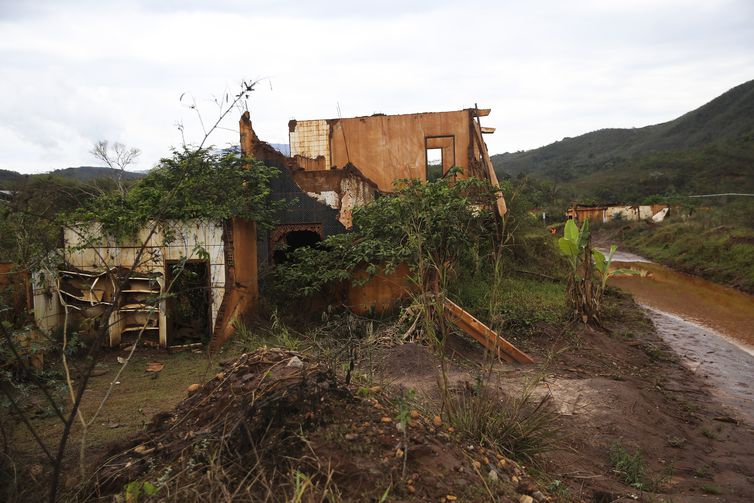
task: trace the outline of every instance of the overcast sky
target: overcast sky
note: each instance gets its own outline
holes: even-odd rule
[[[196,114],[185,105],[192,96],[207,123],[218,117],[212,98],[235,92],[243,79],[261,79],[250,101],[252,120],[259,137],[272,143],[288,143],[288,119],[328,118],[346,116],[452,110],[478,105],[494,109],[483,123],[498,130],[486,139],[492,153],[529,149],[604,127],[636,127],[671,120],[754,76],[754,0],[648,0],[488,1],[402,0],[360,1],[150,0],[0,0],[0,168],[30,173],[72,166],[98,164],[88,152],[97,140],[119,141],[144,151],[135,169],[147,169],[182,141],[175,123],[184,123],[187,141],[199,142],[201,134]],[[237,113],[232,114],[211,142],[218,146],[237,143]]]

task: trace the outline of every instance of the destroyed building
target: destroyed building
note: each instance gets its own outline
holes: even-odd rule
[[[405,179],[431,180],[444,175],[453,167],[460,167],[461,173],[455,176],[488,179],[494,186],[498,184],[482,135],[494,133],[494,128],[481,127],[479,118],[489,115],[490,109],[471,108],[457,111],[395,115],[379,114],[361,117],[317,120],[290,120],[289,125],[290,156],[286,156],[258,138],[253,129],[248,112],[243,115],[240,122],[242,152],[281,170],[283,176],[272,186],[276,197],[297,201],[294,208],[282,216],[280,225],[268,235],[259,248],[261,261],[274,262],[276,251],[312,244],[328,236],[351,228],[351,215],[354,208],[392,191],[396,180]],[[505,203],[501,195],[497,205],[498,214],[506,213]]]
[[[592,223],[604,223],[614,221],[631,221],[650,220],[656,222],[661,222],[665,217],[669,211],[669,206],[665,204],[637,205],[613,204],[578,204],[574,203],[566,212],[566,218],[574,220],[578,222],[582,222],[587,219]]]
[[[490,109],[469,108],[460,111],[395,115],[379,114],[361,117],[289,122],[290,157],[257,137],[247,111],[240,119],[240,145],[242,153],[280,170],[280,174],[272,183],[272,197],[292,202],[280,216],[278,225],[269,231],[257,232],[256,223],[238,219],[222,222],[173,222],[169,240],[162,231],[143,237],[147,242],[146,259],[136,267],[123,294],[125,298],[109,317],[109,343],[115,347],[124,343],[145,327],[143,340],[164,348],[195,342],[221,344],[232,334],[234,321],[256,311],[259,296],[258,267],[286,261],[290,250],[315,244],[328,236],[350,230],[353,209],[393,190],[395,180],[411,178],[424,181],[447,175],[453,166],[460,168],[451,176],[484,178],[497,187],[498,183],[482,136],[495,131],[481,126],[480,118],[489,115]],[[137,242],[81,244],[74,232],[66,232],[68,270],[61,271],[60,277],[35,281],[34,298],[35,317],[41,328],[51,329],[63,323],[62,304],[82,318],[102,312],[114,290],[111,270],[132,267]],[[376,274],[365,286],[343,285],[344,305],[358,312],[381,311],[390,308],[406,291],[405,270],[402,276]],[[191,269],[195,284],[187,286],[192,295],[162,297],[177,266]],[[506,212],[505,201],[500,193],[495,208],[500,216]],[[181,313],[188,307],[199,314],[192,319]],[[200,256],[194,251],[199,248],[206,252]],[[148,298],[161,299],[150,305]]]
[[[39,272],[34,282],[34,311],[38,327],[49,330],[65,322],[64,311],[68,311],[68,323],[85,323],[104,314],[112,302],[120,269],[127,271],[128,279],[118,304],[109,316],[109,345],[131,344],[142,331],[141,340],[147,345],[165,347],[207,343],[215,327],[222,328],[230,290],[256,286],[256,263],[249,263],[245,270],[233,267],[240,257],[234,254],[245,253],[244,241],[253,243],[252,234],[243,235],[243,222],[225,222],[181,221],[143,230],[130,241],[117,243],[105,237],[90,243],[86,237],[101,234],[90,228],[64,230],[64,269],[59,271],[57,278]],[[163,295],[171,284],[172,296]],[[226,282],[234,287],[226,290]]]

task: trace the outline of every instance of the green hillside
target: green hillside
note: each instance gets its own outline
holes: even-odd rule
[[[534,150],[496,155],[492,159],[499,176],[517,176],[523,174],[557,183],[565,197],[585,199],[636,202],[655,194],[665,195],[736,191],[754,191],[754,80],[734,88],[701,107],[670,122],[634,129],[605,129],[560,141]]]
[[[25,175],[9,170],[0,169],[0,189],[10,189],[15,188],[16,185],[25,179]]]
[[[116,179],[121,174],[121,170],[105,167],[80,166],[76,167],[54,170],[50,174],[60,177],[84,182],[107,178],[112,179]],[[122,177],[126,180],[134,180],[144,177],[145,173],[122,171]]]
[[[117,178],[120,173],[120,170],[104,167],[81,166],[55,170],[49,173],[26,175],[10,170],[0,170],[0,189],[14,189],[19,187],[24,181],[36,178],[53,176],[53,177],[82,182],[89,182],[109,179],[113,180]],[[123,174],[123,180],[134,180],[144,177],[147,173],[125,171]]]

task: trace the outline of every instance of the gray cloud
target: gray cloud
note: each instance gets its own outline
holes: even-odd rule
[[[669,120],[754,77],[754,5],[746,0],[711,0],[694,6],[682,0],[605,2],[594,0],[563,2],[396,2],[317,2],[225,0],[209,3],[196,0],[104,2],[92,0],[23,2],[0,0],[0,143],[0,168],[31,172],[94,162],[88,151],[99,138],[122,142],[144,150],[138,169],[148,168],[181,141],[174,123],[183,121],[189,141],[202,135],[195,113],[177,99],[185,91],[194,96],[206,120],[217,113],[210,97],[234,92],[240,80],[265,77],[251,100],[252,118],[260,136],[273,142],[287,141],[287,120],[336,116],[338,104],[344,116],[455,109],[479,104],[494,109],[487,122],[498,130],[488,141],[493,153],[531,148],[602,127],[633,127]],[[237,142],[237,133],[221,129],[211,141],[218,146]],[[222,126],[234,130],[238,117],[233,113]]]

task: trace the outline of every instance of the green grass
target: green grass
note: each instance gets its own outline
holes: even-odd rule
[[[609,460],[612,467],[617,476],[624,482],[629,485],[638,489],[642,489],[646,487],[648,483],[647,476],[647,466],[642,453],[638,450],[631,452],[623,447],[618,441],[610,447],[609,456]]]
[[[704,484],[701,488],[701,489],[705,494],[714,495],[720,495],[724,492],[719,487],[713,484]]]
[[[539,323],[555,324],[561,321],[565,311],[565,283],[545,280],[537,277],[505,273],[494,293],[492,277],[480,276],[461,280],[451,288],[450,298],[457,298],[461,305],[483,321],[491,323],[493,328],[498,328],[524,335],[528,333]]]
[[[473,392],[465,390],[454,394],[449,394],[443,402],[443,410],[449,423],[465,437],[475,442],[501,450],[514,459],[528,463],[534,463],[537,455],[550,449],[555,445],[559,433],[558,414],[551,406],[549,396],[537,397],[533,392],[539,378],[525,384],[519,396],[501,397],[488,387],[482,378],[478,383],[477,387]]]

